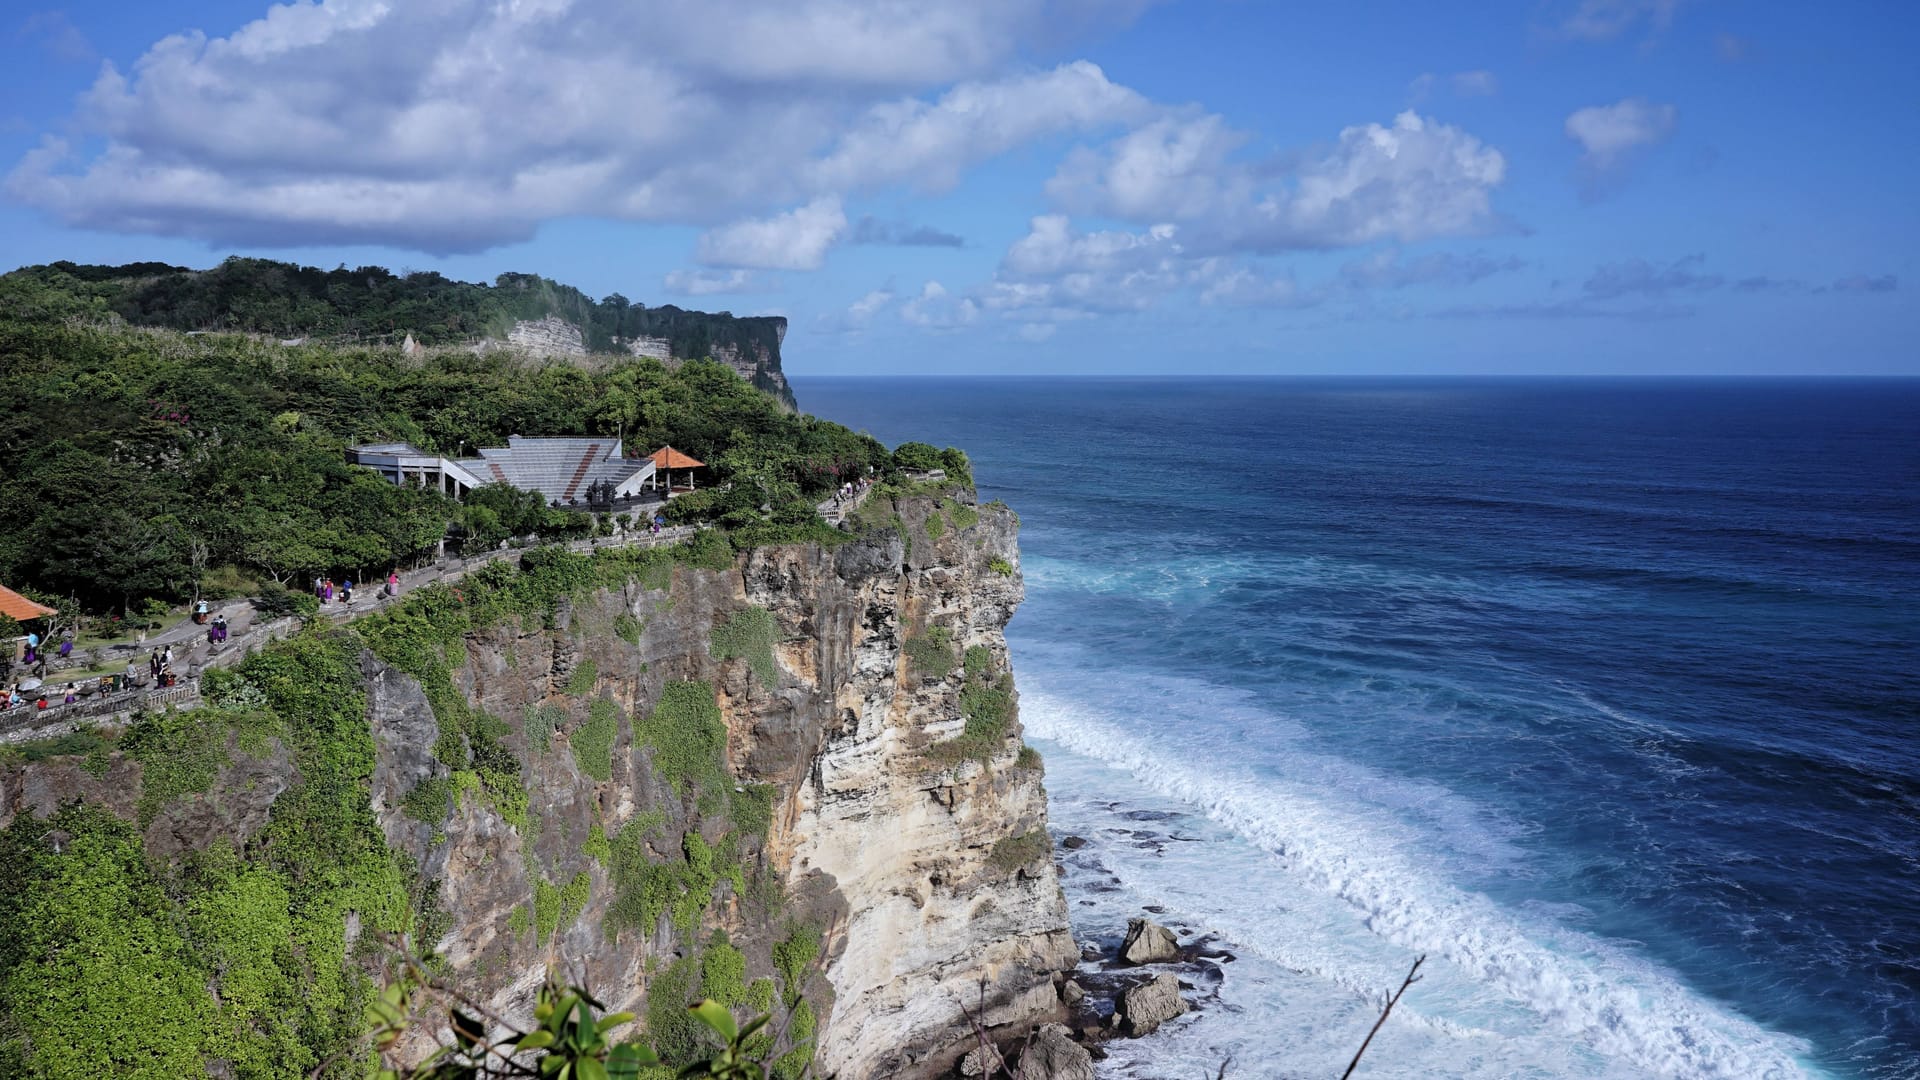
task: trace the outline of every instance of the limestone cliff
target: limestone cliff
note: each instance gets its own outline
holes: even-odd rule
[[[698,340],[706,355],[728,366],[744,379],[767,392],[791,408],[795,406],[794,396],[780,366],[779,347],[784,341],[787,324],[785,317],[757,317],[750,322],[770,326],[773,339],[771,344],[750,335],[743,341]],[[515,321],[504,340],[486,337],[471,347],[478,352],[506,349],[544,358],[589,356],[588,340],[580,327],[555,315],[539,319]],[[612,339],[611,344],[635,356],[650,357],[674,367],[694,355],[676,350],[671,338],[643,335]],[[703,316],[703,318],[733,321],[733,315]]]
[[[647,1038],[666,1049],[697,1047],[680,1006],[698,995],[777,1015],[780,1043],[766,1046],[792,1076],[811,1052],[820,1074],[850,1079],[946,1075],[973,1042],[966,1010],[1000,1035],[1016,1035],[1060,1015],[1053,978],[1077,959],[1049,846],[1039,759],[1023,748],[1003,631],[1022,595],[1013,513],[958,498],[906,498],[867,515],[893,524],[836,546],[782,545],[727,559],[653,558],[645,552],[528,556],[522,570],[479,570],[463,585],[424,590],[399,609],[358,624],[353,642],[372,741],[367,799],[385,843],[418,870],[420,921],[454,983],[508,1017],[527,1017],[538,984],[552,969],[592,987],[609,1008],[636,1011]],[[46,817],[76,798],[123,817],[141,816],[147,860],[163,863],[227,839],[244,849],[303,777],[287,736],[234,738],[201,792],[158,805],[142,791],[142,763],[117,752],[85,769],[60,758],[0,768],[0,815]],[[360,916],[350,912],[341,932],[357,940]]]

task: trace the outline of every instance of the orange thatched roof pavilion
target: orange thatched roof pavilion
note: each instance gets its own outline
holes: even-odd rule
[[[0,612],[17,620],[23,622],[57,614],[56,610],[33,601],[4,586],[0,586]]]
[[[654,452],[649,459],[655,464],[655,477],[664,475],[669,496],[676,490],[691,491],[694,487],[693,470],[705,467],[704,463],[669,446],[666,446]],[[685,488],[676,489],[673,482],[672,470],[686,470]]]

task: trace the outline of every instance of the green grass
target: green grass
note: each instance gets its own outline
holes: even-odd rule
[[[644,721],[636,725],[636,739],[652,749],[654,766],[669,782],[676,794],[720,790],[728,781],[722,757],[727,734],[711,685],[703,681],[679,681],[666,684],[654,709]]]
[[[1004,748],[1012,723],[1013,686],[1011,674],[996,674],[990,653],[969,651],[965,682],[960,693],[960,705],[965,721],[961,735],[930,746],[927,752],[930,759],[943,766],[952,767],[969,760],[986,764]]]
[[[1048,838],[1044,830],[1036,829],[1019,835],[1003,838],[994,844],[986,861],[990,867],[1004,874],[1009,874],[1044,857],[1050,850]]]
[[[581,845],[581,852],[604,866],[610,864],[612,857],[612,847],[603,825],[596,820],[590,827],[588,838]]]
[[[907,637],[903,647],[914,670],[925,678],[942,678],[955,667],[956,659],[952,643],[951,630],[942,626],[928,627],[924,635]]]
[[[951,499],[944,499],[941,504],[944,511],[957,529],[965,529],[977,524],[979,517],[978,511],[972,507],[957,502]]]
[[[454,781],[449,777],[437,777],[422,781],[409,792],[403,803],[403,811],[407,817],[425,824],[436,827],[444,822],[453,809]]]
[[[527,740],[532,747],[543,753],[550,749],[552,735],[564,725],[568,718],[568,711],[560,705],[547,704],[538,706],[528,705],[526,712],[523,727]]]
[[[590,693],[595,687],[598,675],[596,662],[590,659],[582,659],[573,669],[565,686],[566,693],[576,695],[584,695]]]
[[[610,698],[598,698],[590,704],[588,721],[569,737],[575,759],[582,772],[596,781],[605,782],[611,780],[613,751],[619,735],[620,709]]]
[[[1014,567],[1006,558],[996,556],[989,561],[988,566],[991,571],[1005,577],[1011,577],[1014,573]]]
[[[777,625],[771,613],[764,608],[753,606],[737,611],[712,629],[710,636],[710,654],[716,659],[743,658],[763,687],[771,689],[777,685],[778,675],[773,649],[779,638]]]

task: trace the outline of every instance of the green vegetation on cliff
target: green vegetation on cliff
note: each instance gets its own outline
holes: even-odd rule
[[[359,642],[352,633],[315,630],[281,643],[208,686],[215,707],[198,713],[150,715],[136,722],[121,744],[143,765],[142,820],[210,784],[230,744],[238,753],[268,753],[272,740],[286,743],[296,774],[293,786],[274,799],[264,828],[237,848],[227,838],[170,862],[148,857],[135,826],[96,809],[71,805],[46,822],[22,814],[0,836],[0,870],[11,882],[0,904],[0,1075],[171,1077],[204,1074],[213,1060],[225,1061],[235,1076],[286,1076],[317,1067],[358,1036],[371,983],[354,954],[381,932],[399,933],[415,925],[411,869],[386,846],[366,797],[376,755],[358,675]],[[344,933],[351,914],[361,928],[357,946]],[[248,711],[224,716],[220,704],[248,702]],[[338,1061],[329,1070],[345,1076],[358,1071]]]
[[[0,292],[0,447],[9,465],[0,477],[0,513],[11,524],[0,538],[0,580],[78,598],[94,609],[252,587],[260,579],[298,585],[318,573],[354,578],[430,553],[447,533],[488,549],[510,535],[580,536],[595,528],[591,516],[547,510],[536,496],[484,487],[463,506],[430,491],[398,488],[344,458],[348,445],[396,439],[452,456],[503,443],[509,434],[624,436],[636,453],[670,444],[709,463],[714,486],[668,504],[675,521],[713,521],[733,531],[740,545],[839,537],[818,520],[813,505],[843,479],[892,464],[880,443],[835,424],[792,413],[718,363],[689,362],[672,371],[649,359],[618,360],[596,368],[449,352],[399,362],[393,350],[312,345],[286,347],[236,335],[193,336],[21,319]]]
[[[665,339],[674,358],[699,359],[730,352],[745,358],[765,357],[777,371],[784,318],[687,311],[671,305],[651,308],[614,294],[597,301],[577,289],[531,274],[505,273],[491,285],[455,281],[428,270],[399,275],[375,266],[327,271],[264,259],[233,257],[206,271],[149,262],[107,267],[63,262],[24,268],[0,278],[0,305],[27,317],[52,318],[115,316],[133,325],[185,331],[247,332],[282,338],[313,336],[333,341],[398,345],[409,332],[421,345],[458,345],[484,338],[504,339],[517,321],[558,317],[581,329],[585,348],[594,353],[625,353],[626,343],[638,338]]]

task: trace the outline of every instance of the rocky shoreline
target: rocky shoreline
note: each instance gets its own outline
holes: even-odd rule
[[[1055,983],[1067,1022],[1044,1025],[1027,1038],[994,1043],[983,1037],[981,1047],[963,1057],[955,1069],[958,1076],[975,1078],[1010,1076],[1017,1080],[1092,1080],[1112,1040],[1148,1038],[1166,1024],[1216,1004],[1227,966],[1237,959],[1215,935],[1179,926],[1164,926],[1149,916],[1166,917],[1166,908],[1148,904],[1142,914],[1110,933],[1087,936],[1079,942],[1080,960],[1073,970],[1056,975]],[[1198,840],[1135,829],[1129,838],[1144,845]],[[1067,833],[1055,839],[1059,854],[1085,849],[1087,840]],[[1157,811],[1135,811],[1126,816],[1147,822],[1171,817]]]

